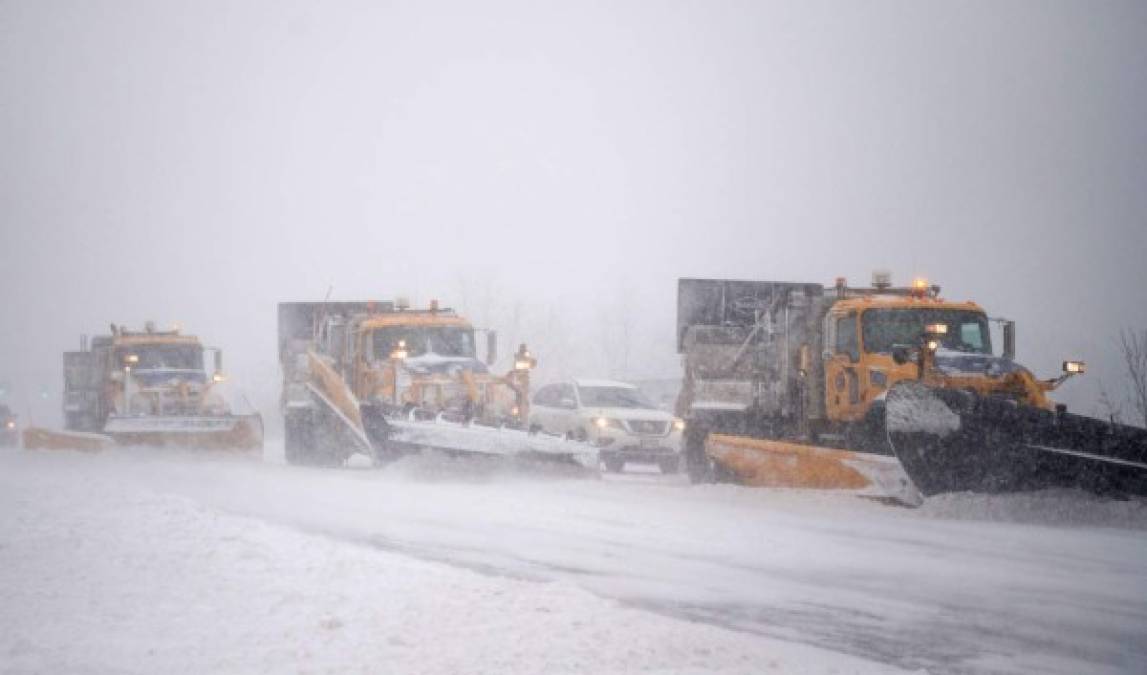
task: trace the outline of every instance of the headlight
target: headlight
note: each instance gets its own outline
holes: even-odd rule
[[[599,429],[605,429],[609,427],[620,429],[625,429],[620,421],[621,420],[603,417],[597,417],[592,419],[592,423]]]
[[[5,425],[7,429],[15,429],[16,425],[15,421],[8,420]]]
[[[520,345],[519,349],[514,356],[514,369],[517,371],[527,371],[532,369],[537,366],[537,361],[532,355],[524,343]]]
[[[680,419],[674,419],[672,425],[674,430],[679,432],[684,431],[686,425],[684,420]]]

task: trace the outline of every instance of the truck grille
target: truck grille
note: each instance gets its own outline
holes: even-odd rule
[[[644,434],[650,434],[663,435],[667,427],[667,422],[661,421],[639,420],[627,420],[626,422],[630,430],[635,433]]]

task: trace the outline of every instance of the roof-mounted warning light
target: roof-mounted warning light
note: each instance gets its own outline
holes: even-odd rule
[[[941,289],[939,285],[931,284],[926,278],[918,277],[912,280],[911,290],[911,294],[921,297],[930,297],[935,298],[939,296]]]

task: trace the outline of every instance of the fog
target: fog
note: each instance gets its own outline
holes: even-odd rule
[[[924,274],[955,299],[972,299],[1019,324],[1019,358],[1039,375],[1052,376],[1065,356],[1086,359],[1090,372],[1062,390],[1071,408],[1095,413],[1100,384],[1119,397],[1124,391],[1115,340],[1121,327],[1147,328],[1147,5],[1136,2],[798,2],[452,3],[306,2],[16,2],[0,1],[0,381],[11,406],[44,423],[57,420],[62,382],[60,353],[109,324],[177,323],[225,350],[226,368],[265,414],[274,415],[278,394],[275,304],[287,300],[438,299],[501,331],[503,356],[524,340],[538,353],[541,380],[571,374],[642,378],[679,377],[673,326],[677,277],[694,276],[867,284],[873,268],[889,269],[899,283]]]

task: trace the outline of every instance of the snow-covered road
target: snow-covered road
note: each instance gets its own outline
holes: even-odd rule
[[[320,470],[220,456],[119,451],[97,455],[0,452],[0,670],[97,672],[345,670],[397,672],[763,672],[851,672],[925,669],[930,672],[1147,672],[1147,506],[1140,502],[1104,502],[1071,493],[988,498],[968,495],[929,500],[921,509],[894,508],[848,495],[688,485],[678,479],[639,474],[601,481],[530,475],[442,459],[410,459],[382,470]]]

